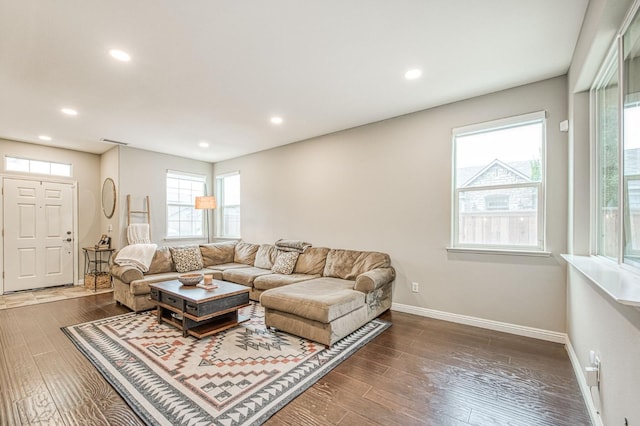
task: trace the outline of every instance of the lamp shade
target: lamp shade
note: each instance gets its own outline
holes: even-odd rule
[[[195,209],[212,209],[216,208],[216,200],[214,196],[198,196],[196,197],[195,198]]]

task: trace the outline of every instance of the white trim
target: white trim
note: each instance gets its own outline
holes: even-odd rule
[[[221,234],[221,230],[225,227],[224,218],[225,210],[229,208],[239,208],[241,213],[241,197],[239,204],[224,204],[225,197],[224,188],[224,183],[226,179],[238,176],[239,180],[241,175],[240,170],[228,172],[219,174],[214,176],[214,193],[218,201],[218,205],[214,213],[214,239],[230,239],[239,240],[242,238],[238,235],[231,235]],[[242,183],[240,180],[240,198],[242,193]],[[242,219],[240,216],[240,226],[242,226]]]
[[[474,190],[467,187],[458,187],[457,153],[458,149],[458,138],[499,131],[510,128],[522,127],[539,123],[541,127],[541,155],[540,160],[541,172],[540,181],[535,185],[525,184],[484,185],[476,190],[487,190],[507,188],[520,188],[524,186],[533,186],[538,188],[538,204],[535,210],[537,221],[537,230],[538,234],[537,245],[526,247],[536,251],[545,251],[547,243],[546,230],[547,209],[546,204],[547,198],[546,194],[547,178],[547,160],[546,156],[547,150],[547,112],[542,110],[470,125],[452,129],[452,162],[451,239],[451,247],[470,247],[469,244],[460,243],[460,214],[459,197],[461,192]],[[499,246],[479,243],[478,246],[490,249],[499,248],[509,251],[511,247],[504,245]],[[472,176],[465,184],[473,180],[476,176]],[[487,170],[493,163],[482,169]]]
[[[235,170],[237,171],[232,171],[219,174],[215,175],[214,178],[223,178],[235,175],[239,175],[240,174],[240,170]]]
[[[3,215],[4,211],[4,179],[15,179],[35,181],[44,181],[54,183],[70,185],[72,194],[73,236],[73,267],[73,272],[72,285],[80,285],[80,275],[79,268],[80,264],[79,241],[79,215],[78,184],[76,179],[66,179],[62,176],[55,176],[45,175],[41,176],[27,175],[0,172],[0,188],[3,192],[0,195],[0,228],[3,229],[4,219]],[[0,295],[4,294],[4,260],[0,264]],[[3,251],[4,245],[4,236],[0,233],[0,259],[4,259],[4,255]]]
[[[482,133],[488,131],[494,131],[498,129],[513,126],[520,126],[529,124],[536,121],[544,121],[546,118],[546,111],[542,111],[532,112],[485,122],[473,124],[461,127],[453,128],[452,133],[453,137],[465,135],[464,136],[478,133]]]
[[[480,318],[413,306],[403,304],[393,303],[391,309],[396,311],[462,324],[469,325],[501,332],[543,340],[558,343],[565,343],[568,336],[564,333],[507,323]]]
[[[529,250],[519,250],[515,249],[511,250],[505,249],[477,248],[465,247],[447,247],[446,250],[451,253],[485,254],[502,255],[530,256],[533,257],[549,257],[553,254],[547,251]]]
[[[205,218],[208,218],[209,212],[205,210],[201,217],[202,234],[189,235],[173,235],[169,236],[170,220],[169,209],[173,207],[182,208],[191,208],[195,213],[195,197],[207,195],[207,175],[198,174],[167,169],[165,177],[165,239],[183,239],[202,240],[207,237],[207,230],[205,230]],[[192,199],[191,203],[183,202],[169,201],[169,179],[185,182],[192,182],[193,185],[202,184],[202,192],[195,191],[191,191]],[[187,223],[193,224],[198,223],[192,220],[188,221],[186,219],[176,221],[180,224]],[[178,192],[182,191],[178,188]],[[180,228],[177,232],[180,233]]]
[[[640,1],[636,0],[632,5],[628,11],[622,24],[619,32],[619,36],[624,36],[624,35],[630,26],[632,24],[636,14],[640,8]]]
[[[206,184],[207,175],[205,175],[198,173],[187,172],[169,169],[166,169],[166,177],[168,177],[185,180],[192,180],[196,182],[201,182]]]
[[[597,409],[593,400],[591,388],[587,385],[586,380],[582,371],[583,370],[576,353],[568,336],[565,343],[565,347],[571,363],[581,392],[589,415],[594,426],[603,426],[602,419]]]
[[[618,264],[600,257],[592,256],[585,256],[562,254],[561,256],[573,267],[598,287],[614,301],[621,304],[640,308],[640,286],[638,283],[640,279],[640,275],[637,270],[627,266]]]
[[[9,174],[13,173],[23,175],[21,174],[32,176],[42,176],[58,178],[73,178],[73,164],[69,163],[65,163],[47,160],[41,160],[32,158],[15,156],[6,154],[4,157],[4,166],[3,168],[5,173]],[[8,159],[24,160],[29,162],[29,171],[16,170],[8,168]],[[35,162],[46,163],[49,165],[49,173],[45,173],[35,172],[31,171],[31,162]],[[51,173],[51,165],[60,165],[69,167],[69,175],[65,175],[55,174]]]

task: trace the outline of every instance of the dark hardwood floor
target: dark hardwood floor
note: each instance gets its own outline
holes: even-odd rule
[[[479,425],[527,425],[573,426],[591,424],[567,355],[562,345],[395,312],[388,312],[382,317],[394,323],[387,331],[344,362],[271,418],[267,425],[371,425],[423,425],[446,426]],[[114,304],[111,293],[11,309],[0,310],[0,425],[50,424],[73,425],[137,425],[142,423],[127,405],[61,331],[60,327],[129,312],[126,308]]]

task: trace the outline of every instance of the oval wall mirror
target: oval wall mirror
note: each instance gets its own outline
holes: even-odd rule
[[[111,218],[114,214],[116,202],[116,189],[114,181],[110,178],[106,178],[103,184],[102,189],[102,207],[104,214],[107,218]]]

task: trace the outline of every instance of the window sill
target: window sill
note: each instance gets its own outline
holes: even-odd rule
[[[461,253],[482,254],[505,255],[523,256],[542,257],[548,257],[552,255],[552,252],[542,251],[516,250],[498,249],[473,248],[451,247],[447,247],[446,250],[451,253]]]
[[[609,264],[605,261],[593,256],[581,256],[566,254],[560,255],[572,266],[574,267],[618,303],[631,306],[640,307],[640,276],[630,271],[625,270],[619,266],[614,264]]]

